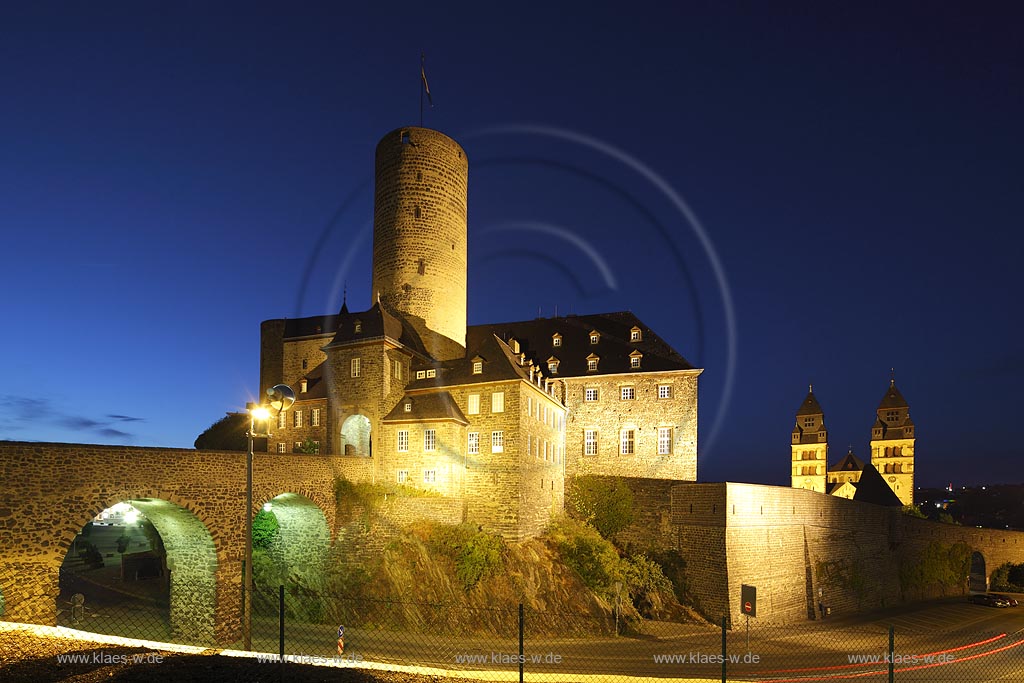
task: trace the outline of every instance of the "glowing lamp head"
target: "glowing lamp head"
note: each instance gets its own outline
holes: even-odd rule
[[[266,407],[262,406],[258,406],[251,409],[250,413],[253,419],[259,421],[264,421],[269,419],[270,415],[270,411]]]

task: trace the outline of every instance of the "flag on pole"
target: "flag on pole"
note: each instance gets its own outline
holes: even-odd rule
[[[425,55],[421,53],[421,77],[423,88],[431,107],[434,107],[433,102],[425,72]]]

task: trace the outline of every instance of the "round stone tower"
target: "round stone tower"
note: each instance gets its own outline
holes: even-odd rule
[[[468,164],[464,150],[455,141],[439,132],[421,127],[403,127],[386,134],[376,147],[372,291],[373,303],[379,298],[384,305],[403,314],[414,327],[433,357],[444,360],[462,357],[465,353],[467,294],[467,198]]]

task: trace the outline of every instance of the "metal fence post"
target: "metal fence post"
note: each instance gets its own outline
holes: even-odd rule
[[[283,678],[285,659],[285,587],[283,584],[279,586],[279,650],[282,675]]]
[[[721,624],[721,664],[722,668],[721,679],[722,683],[726,683],[727,679],[726,667],[727,653],[726,616],[723,614]]]
[[[519,603],[518,612],[519,638],[519,682],[523,683],[524,679],[524,666],[525,662],[524,651],[524,607],[523,603]]]
[[[889,660],[888,665],[888,679],[889,683],[893,683],[894,679],[894,626],[890,624],[889,631],[888,656]]]

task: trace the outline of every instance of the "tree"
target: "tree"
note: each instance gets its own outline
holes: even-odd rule
[[[194,443],[195,448],[201,450],[248,451],[248,441],[246,435],[249,428],[249,416],[245,413],[229,413],[224,417],[214,423],[201,434],[197,438]],[[266,452],[266,439],[254,439],[254,452]]]
[[[615,478],[584,475],[573,479],[567,491],[566,497],[572,516],[590,524],[605,538],[609,539],[633,522],[633,494],[628,485]]]

